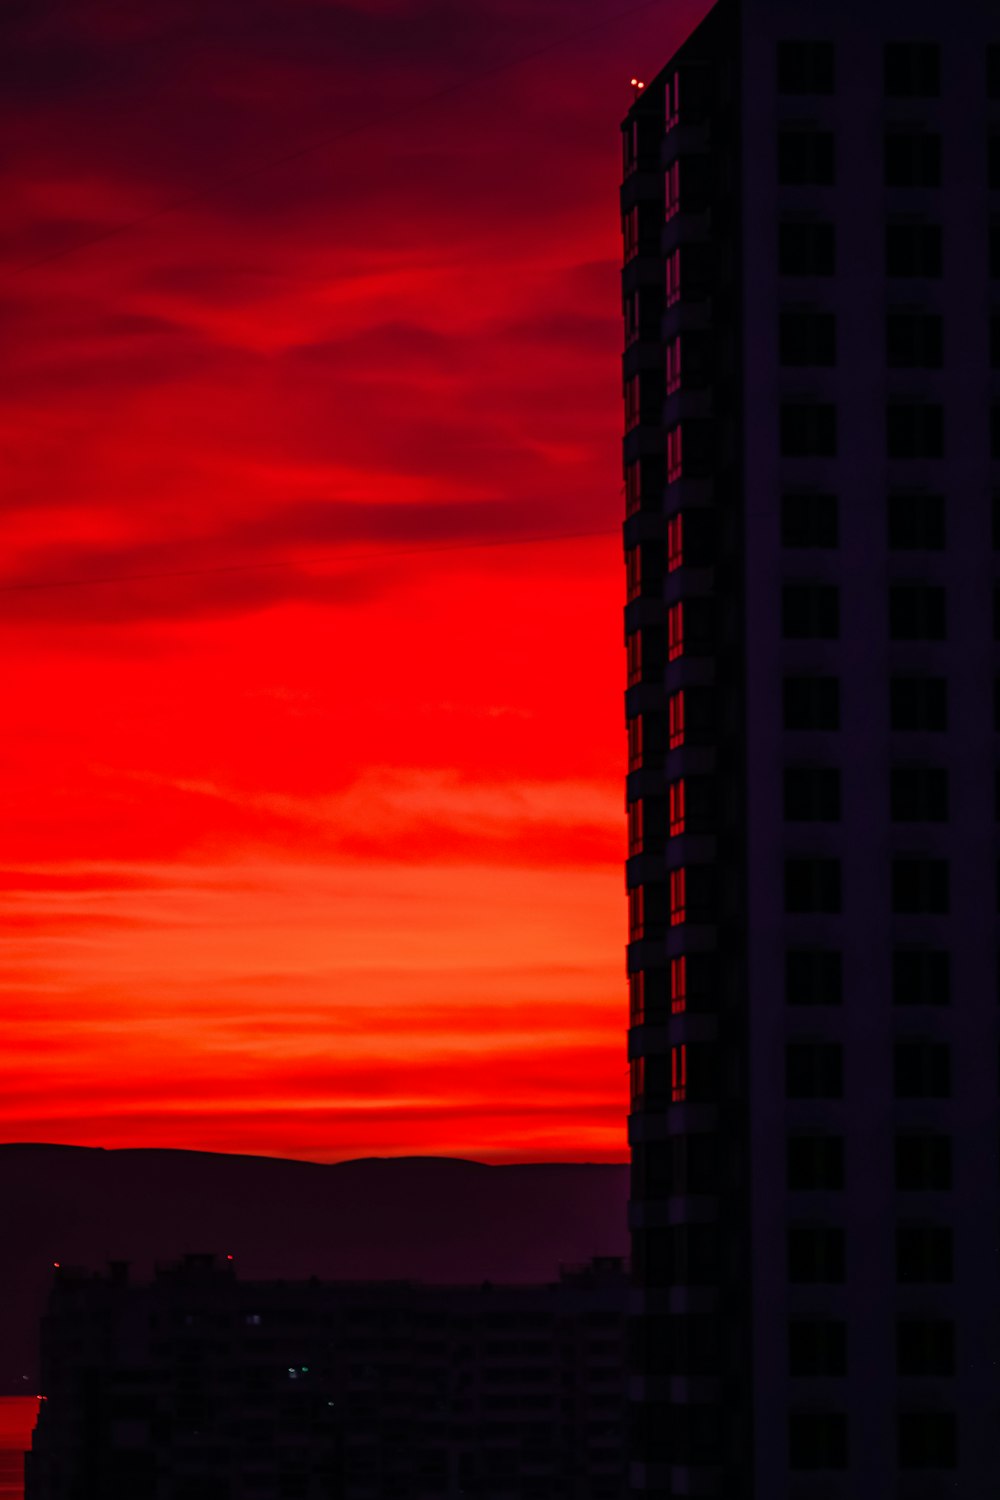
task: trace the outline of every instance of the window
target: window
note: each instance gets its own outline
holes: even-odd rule
[[[682,867],[669,872],[670,926],[676,926],[684,924],[687,915],[686,904],[686,870]]]
[[[942,143],[940,134],[928,131],[897,129],[888,130],[885,139],[885,183],[888,188],[936,188],[941,185],[942,165]]]
[[[640,424],[641,413],[640,377],[636,374],[625,381],[624,390],[625,416],[625,431],[630,431]]]
[[[940,95],[940,49],[936,43],[915,41],[887,43],[884,56],[884,79],[886,96],[892,98],[932,98]]]
[[[806,1471],[826,1469],[840,1470],[847,1467],[848,1455],[847,1417],[843,1412],[809,1411],[789,1413],[789,1462],[791,1470]]]
[[[678,336],[668,343],[666,351],[666,391],[668,395],[677,393],[681,388],[682,380],[682,338]]]
[[[792,1284],[839,1284],[845,1280],[845,1236],[842,1228],[821,1224],[793,1224],[788,1230],[788,1278]]]
[[[679,122],[680,73],[676,72],[667,81],[665,89],[665,104],[666,110],[665,133],[669,133]]]
[[[890,722],[893,732],[946,732],[948,725],[948,707],[947,680],[940,677],[912,676],[893,676],[890,681]]]
[[[669,816],[669,833],[672,838],[685,832],[685,782],[682,778],[677,781],[671,783],[668,792]]]
[[[917,221],[898,221],[886,225],[886,274],[891,278],[940,278],[943,271],[943,234],[940,224]]]
[[[645,974],[642,970],[628,975],[629,997],[629,1018],[631,1027],[643,1024],[645,1019]]]
[[[893,1003],[900,1006],[948,1006],[950,1002],[950,954],[945,950],[918,948],[896,949],[892,957]]]
[[[641,853],[643,848],[643,805],[641,801],[628,803],[627,812],[628,846],[629,856]]]
[[[955,1370],[955,1332],[953,1323],[945,1320],[905,1319],[897,1323],[897,1374],[903,1378],[935,1378],[952,1376]]]
[[[665,219],[670,221],[680,210],[680,163],[679,159],[673,162],[666,172],[664,181],[665,195]]]
[[[792,1042],[786,1046],[786,1096],[790,1099],[840,1099],[843,1095],[843,1064],[842,1049],[839,1044],[814,1042]]]
[[[781,310],[779,326],[779,348],[781,365],[792,367],[833,367],[837,359],[837,323],[835,314],[808,309],[786,309]]]
[[[626,263],[636,257],[639,251],[639,209],[636,205],[622,216],[623,248],[623,258]]]
[[[783,127],[778,132],[778,182],[786,186],[832,186],[835,181],[835,143],[833,132],[813,128]]]
[[[889,587],[889,632],[893,641],[942,640],[946,638],[946,596],[944,588],[919,584],[897,584]]]
[[[676,305],[681,300],[681,256],[680,249],[676,248],[666,257],[666,304],[668,308]]]
[[[988,174],[989,190],[994,191],[1000,190],[1000,134],[994,133],[989,137],[988,150]]]
[[[923,1409],[917,1411],[903,1412],[898,1415],[898,1461],[901,1469],[953,1469],[957,1462],[957,1424],[955,1414],[937,1409]]]
[[[944,1135],[919,1132],[897,1135],[895,1149],[896,1189],[902,1192],[948,1191],[951,1187],[952,1175],[952,1154],[950,1138]]]
[[[639,887],[628,891],[628,915],[629,937],[630,941],[640,941],[644,935],[645,898],[643,888]]]
[[[684,743],[685,733],[685,696],[684,689],[670,695],[668,702],[668,743],[670,749],[680,748]]]
[[[834,731],[839,729],[839,679],[827,676],[785,677],[783,687],[784,728],[789,731]]]
[[[788,1143],[788,1188],[792,1191],[838,1191],[844,1188],[844,1145],[842,1137],[828,1134],[798,1134],[790,1137]]]
[[[642,680],[643,672],[642,636],[640,632],[633,632],[626,637],[627,669],[626,673],[628,686],[634,686]]]
[[[948,819],[948,774],[947,769],[921,766],[893,766],[890,772],[890,796],[892,820],[896,822],[940,822]]]
[[[779,41],[777,45],[777,90],[782,95],[833,94],[835,87],[835,49],[832,41],[809,40]]]
[[[841,912],[841,879],[840,862],[836,858],[790,858],[785,860],[785,911],[790,914],[833,914]]]
[[[785,1001],[790,1006],[833,1006],[842,1004],[842,956],[839,950],[816,948],[787,950],[785,962]]]
[[[637,462],[632,462],[625,467],[626,517],[638,512],[641,507],[642,492],[641,487],[641,465]]]
[[[942,1225],[918,1224],[899,1224],[896,1233],[896,1275],[899,1282],[905,1284],[947,1284],[952,1281],[953,1273],[952,1231]]]
[[[789,822],[837,822],[840,817],[840,771],[836,768],[812,766],[786,767],[784,774],[784,817]]]
[[[888,312],[886,320],[886,356],[889,367],[898,369],[915,368],[938,369],[944,365],[944,330],[943,319],[940,315],[914,310],[896,310]]]
[[[782,634],[787,639],[836,639],[839,634],[839,590],[835,585],[786,584],[782,591]]]
[[[675,572],[683,566],[683,516],[679,514],[668,520],[667,535],[668,572]]]
[[[638,290],[625,295],[623,302],[623,312],[625,328],[625,343],[627,348],[639,339],[641,330],[640,307],[640,294]]]
[[[779,226],[779,275],[798,277],[832,277],[836,270],[836,231],[833,223],[812,219],[784,220]]]
[[[836,452],[837,434],[836,407],[831,403],[804,401],[782,402],[780,410],[780,446],[784,457],[833,457]]]
[[[628,177],[637,168],[639,152],[638,145],[638,119],[633,119],[622,125],[623,164],[623,177]]]
[[[906,460],[941,459],[944,455],[944,408],[939,404],[920,401],[913,402],[893,401],[887,406],[886,423],[887,451],[889,459]]]
[[[685,1013],[687,1006],[687,958],[684,954],[670,959],[670,979],[671,1013],[676,1015]]]
[[[684,603],[680,601],[670,606],[668,612],[668,660],[673,661],[682,657],[684,650]]]
[[[684,1102],[687,1096],[687,1044],[681,1044],[671,1047],[671,1099],[673,1103]]]
[[[672,484],[678,481],[682,475],[682,452],[683,444],[682,427],[678,425],[667,433],[666,449],[667,453],[667,484]]]
[[[842,1377],[847,1374],[846,1323],[841,1320],[815,1319],[792,1319],[789,1324],[789,1374],[794,1378],[827,1377]]]
[[[907,915],[932,914],[946,914],[949,909],[949,868],[947,860],[915,856],[902,856],[892,860],[892,908],[895,913]]]
[[[781,514],[782,543],[785,547],[807,549],[835,548],[838,543],[838,509],[836,496],[815,491],[783,494]]]
[[[924,1039],[907,1039],[894,1045],[894,1071],[895,1093],[897,1099],[949,1098],[951,1093],[950,1049],[947,1044],[934,1042]]]
[[[912,493],[894,493],[888,497],[888,546],[894,550],[942,550],[945,545],[945,503],[942,495],[919,491]]]

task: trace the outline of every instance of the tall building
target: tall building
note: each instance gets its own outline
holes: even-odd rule
[[[42,1401],[26,1469],[26,1500],[532,1500],[624,1500],[627,1485],[623,1413],[626,1279],[621,1261],[607,1257],[564,1273],[552,1285],[440,1285],[240,1280],[229,1262],[190,1255],[146,1283],[132,1282],[121,1263],[106,1276],[59,1269],[42,1328]]]
[[[629,860],[628,864],[633,1262],[632,1493],[655,1497],[725,1496],[727,1500],[981,1500],[1000,1493],[1000,1238],[998,931],[1000,829],[1000,7],[992,0],[721,0],[660,73],[639,90],[623,126],[625,498]]]

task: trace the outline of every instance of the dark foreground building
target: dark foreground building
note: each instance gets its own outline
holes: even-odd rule
[[[130,1285],[126,1266],[113,1267],[109,1276],[59,1270],[42,1330],[42,1402],[26,1470],[26,1500],[447,1500],[464,1495],[489,1500],[622,1500],[626,1493],[624,1335],[626,1280],[620,1261],[597,1261],[547,1286],[433,1286],[397,1283],[245,1282],[212,1256],[189,1256],[179,1265],[159,1270],[152,1284]]]
[[[629,936],[633,1259],[635,1267],[632,1492],[745,1500],[980,1500],[1000,1494],[1000,1304],[998,1274],[998,886],[1000,761],[1000,5],[988,0],[721,0],[666,67],[639,92],[625,122],[622,184],[628,689]]]

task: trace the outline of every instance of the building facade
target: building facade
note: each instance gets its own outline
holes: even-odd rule
[[[629,851],[628,867],[633,1265],[631,1492],[751,1500],[918,1500],[1000,1494],[1000,1226],[998,960],[1000,744],[1000,7],[977,0],[720,0],[663,70],[638,93],[623,126],[624,437]]]
[[[59,1269],[42,1330],[42,1401],[26,1469],[26,1500],[444,1500],[465,1495],[490,1500],[625,1500],[627,1480],[624,1422],[626,1277],[621,1261],[606,1258],[564,1274],[550,1286],[436,1286],[407,1283],[257,1282],[238,1280],[231,1262],[190,1255],[181,1264],[162,1268],[151,1283],[131,1284],[124,1265],[104,1276]]]

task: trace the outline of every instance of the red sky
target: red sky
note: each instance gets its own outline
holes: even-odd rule
[[[446,1153],[492,1159],[617,1159],[624,1156],[623,688],[617,182],[618,128],[633,72],[654,72],[706,5],[682,0],[636,9],[625,0],[355,0],[8,0],[0,26],[2,388],[0,392],[0,642],[6,708],[1,753],[0,1139],[185,1147],[334,1159],[363,1154]]]

